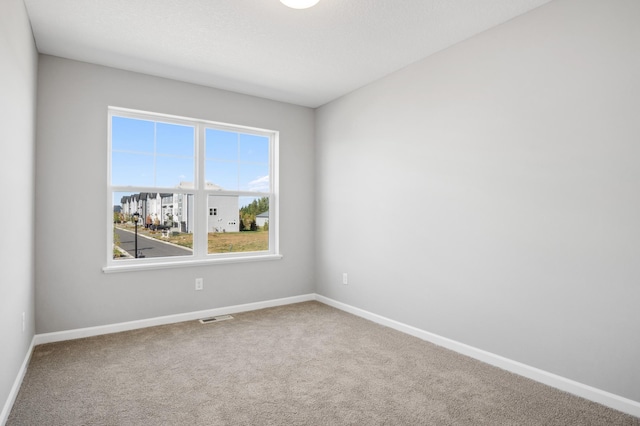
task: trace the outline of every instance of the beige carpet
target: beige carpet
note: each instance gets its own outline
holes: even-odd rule
[[[447,425],[640,425],[638,419],[490,366],[316,302],[309,302],[234,315],[233,320],[204,325],[195,321],[38,346],[35,350],[21,389],[9,418],[8,425]]]

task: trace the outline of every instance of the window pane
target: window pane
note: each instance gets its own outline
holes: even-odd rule
[[[270,192],[269,178],[270,173],[269,166],[269,151],[270,137],[211,129],[206,129],[206,165],[205,178],[207,182],[228,191],[235,191]]]
[[[155,184],[152,186],[165,187],[178,187],[183,182],[193,182],[194,166],[193,158],[182,158],[157,156],[156,160],[156,166],[157,174]]]
[[[114,151],[112,154],[112,185],[117,186],[154,186],[154,160],[152,155],[148,154],[140,154]]]
[[[178,156],[182,156],[188,158],[193,158],[195,134],[195,129],[190,126],[171,124],[158,122],[156,125],[156,152],[159,154],[166,154]]]
[[[150,258],[184,256],[193,256],[193,236],[192,229],[194,221],[194,198],[192,194],[172,193],[152,193],[114,192],[112,197],[113,201],[113,259]],[[136,224],[134,213],[138,213],[139,217]]]
[[[238,163],[234,162],[228,162],[208,160],[206,162],[206,168],[205,179],[207,183],[208,189],[220,189],[237,191],[239,187],[238,182]]]
[[[145,120],[127,118],[115,116],[112,119],[112,150],[117,151],[123,151],[144,152],[148,153],[153,152],[154,144],[154,122]]]
[[[207,216],[208,254],[219,253],[264,251],[269,250],[268,212],[269,208],[269,197],[245,197],[208,194]]]
[[[269,161],[269,137],[246,134],[240,134],[240,162],[250,162],[266,164],[268,165]]]
[[[112,185],[121,186],[137,186],[176,187],[182,182],[194,182],[194,169],[195,130],[194,126],[188,126],[113,116],[112,121]]]
[[[268,164],[250,164],[240,163],[240,173],[239,180],[240,190],[256,192],[269,192],[270,188],[269,183],[269,168]]]
[[[238,161],[238,133],[213,129],[206,129],[206,133],[205,137],[206,141],[206,158],[209,159]]]

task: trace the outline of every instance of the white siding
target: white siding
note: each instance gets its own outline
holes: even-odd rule
[[[208,200],[208,223],[207,232],[239,232],[239,213],[238,196],[225,196],[209,195]]]

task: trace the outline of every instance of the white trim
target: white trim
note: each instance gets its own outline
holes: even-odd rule
[[[113,220],[114,194],[147,192],[152,193],[178,193],[193,196],[193,247],[189,262],[224,263],[236,262],[235,257],[260,260],[273,259],[281,257],[279,250],[278,210],[279,148],[279,131],[212,121],[118,107],[107,106],[108,125],[107,144],[108,153],[107,164],[107,202],[106,206],[107,218],[106,264],[103,268],[104,273],[128,270],[160,269],[168,267],[193,266],[179,258],[185,256],[172,256],[152,258],[119,260],[113,259]],[[112,185],[113,117],[118,117],[187,126],[194,129],[193,163],[194,167],[193,188],[183,188]],[[221,130],[264,137],[269,139],[269,192],[241,190],[242,189],[214,191],[206,189],[206,133],[208,129]],[[240,197],[269,197],[271,213],[274,218],[269,229],[269,245],[267,250],[256,252],[207,253],[207,206],[208,198],[210,194],[233,195]],[[120,267],[122,262],[135,266]],[[147,264],[157,264],[162,266],[151,266]]]
[[[555,388],[634,416],[640,417],[640,402],[625,398],[560,376],[459,342],[417,328],[317,294],[315,299],[320,302],[371,321],[391,328],[446,348],[486,363]]]
[[[100,326],[91,327],[42,334],[38,334],[34,337],[36,345],[82,338],[162,325],[194,320],[207,317],[244,312],[302,302],[315,300],[315,294],[308,294],[303,295],[252,303],[224,307],[186,313],[165,316],[133,321]]]
[[[23,380],[34,346],[41,344],[81,338],[130,330],[199,319],[205,317],[232,314],[314,300],[385,326],[446,348],[486,363],[586,399],[640,418],[640,402],[628,399],[504,357],[414,327],[329,298],[321,295],[312,293],[304,295],[205,310],[108,325],[35,335],[24,361],[0,416],[0,426],[5,424]]]
[[[236,131],[237,129],[241,129],[246,133],[250,133],[256,135],[261,135],[265,132],[272,132],[272,130],[263,128],[229,123],[183,116],[148,111],[135,109],[126,108],[109,105],[107,110],[116,111],[120,115],[126,116],[143,120],[149,120],[149,116],[154,116],[160,119],[159,121],[175,124],[184,125],[185,122],[199,122],[214,126],[219,127],[225,130]]]
[[[122,260],[120,264],[102,267],[103,273],[112,273],[163,269],[167,269],[185,267],[205,266],[215,264],[240,263],[260,261],[279,260],[283,258],[283,254],[271,254],[247,256],[245,251],[234,257],[231,256],[227,257],[200,259],[166,262],[168,261],[161,261],[145,263],[125,263]],[[165,258],[157,258],[160,259],[167,259]]]
[[[0,425],[5,425],[18,394],[27,370],[35,344],[36,339],[35,335],[32,339],[30,346],[26,354],[20,369],[19,370],[13,385],[9,393],[8,397],[0,414]]]

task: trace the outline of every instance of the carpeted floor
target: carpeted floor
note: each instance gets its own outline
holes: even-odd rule
[[[638,419],[496,368],[316,302],[308,302],[233,315],[236,319],[205,325],[195,321],[43,345],[36,348],[7,425],[383,425],[640,425]]]

